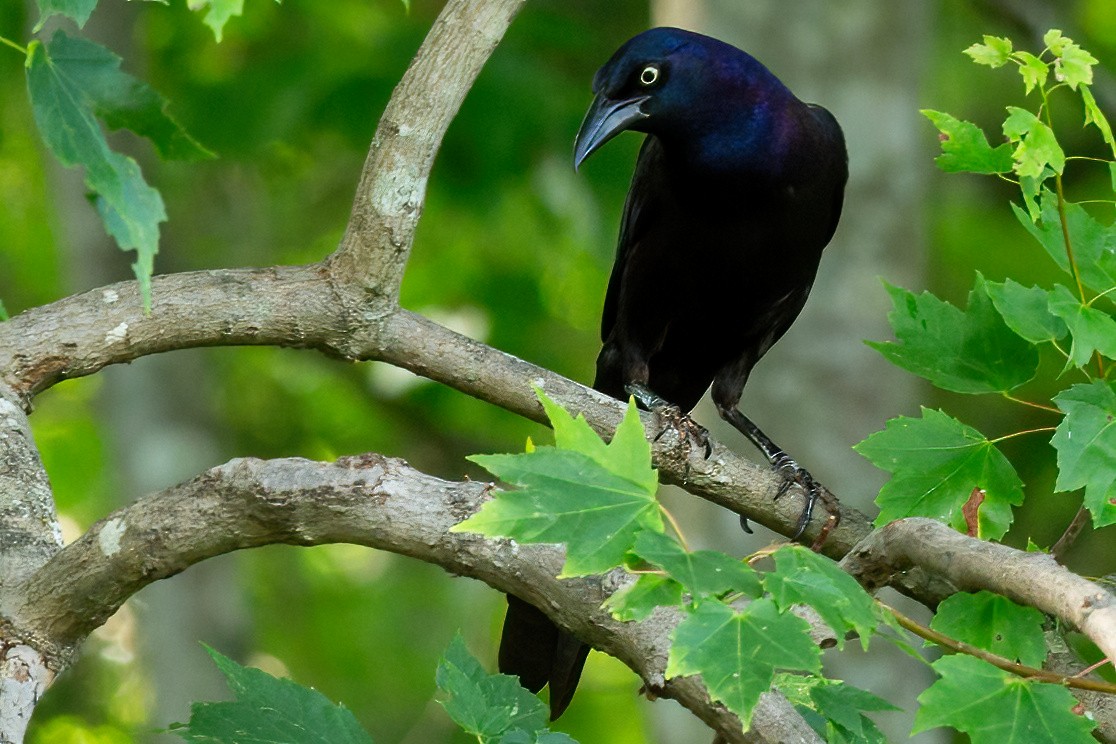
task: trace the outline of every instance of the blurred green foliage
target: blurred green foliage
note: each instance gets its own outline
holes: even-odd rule
[[[360,168],[379,113],[442,3],[414,0],[407,13],[398,0],[287,0],[281,5],[255,0],[225,27],[222,44],[182,3],[102,3],[85,31],[126,59],[124,66],[172,101],[171,114],[219,159],[202,163],[158,163],[150,149],[124,133],[111,140],[138,160],[167,203],[157,272],[315,261],[332,251],[341,235]],[[647,2],[531,0],[470,92],[438,158],[403,291],[403,303],[516,355],[580,380],[589,380],[597,347],[596,324],[638,137],[622,137],[578,177],[570,169],[571,141],[589,98],[589,80],[619,42],[647,26]],[[439,568],[350,546],[308,549],[274,547],[234,556],[236,587],[249,609],[239,636],[241,661],[265,657],[352,709],[378,742],[468,741],[432,702],[436,662],[459,627],[480,659],[492,659],[504,600],[481,584],[449,579]],[[378,365],[348,365],[307,352],[273,349],[220,349],[185,352],[206,370],[192,390],[214,465],[236,456],[330,456],[374,450],[406,458],[419,468],[447,477],[485,476],[463,459],[467,453],[517,451],[538,426],[471,398]],[[9,314],[130,276],[129,266],[85,213],[75,173],[62,173],[42,148],[32,121],[20,55],[0,46],[0,296]],[[1028,238],[1007,207],[1013,188],[984,179],[935,173],[933,127],[924,122],[927,146],[903,165],[928,173],[927,224],[932,253],[927,285],[952,302],[962,301],[978,268],[992,281],[1039,282],[1046,273],[1045,256],[1017,246]],[[126,607],[44,699],[29,732],[33,743],[146,740],[168,720],[148,720],[153,693]],[[75,532],[138,495],[120,471],[129,431],[108,425],[103,376],[61,384],[39,398],[32,422],[64,516]],[[1020,35],[1017,27],[981,3],[935,0],[936,25],[928,31],[926,59],[896,61],[926,66],[920,105],[958,112],[993,132],[1018,85],[977,74],[961,51],[984,33]],[[576,703],[557,726],[585,743],[636,744],[657,740],[635,677],[616,661],[594,653]],[[1058,5],[1079,40],[1111,71],[1116,61],[1116,19],[1109,0],[1068,0]],[[929,390],[923,403],[948,410],[989,435],[1043,425],[1041,411],[1029,423],[1014,409]],[[1070,497],[1019,513],[1007,541],[1053,542],[1078,506]],[[1033,452],[1047,443],[1021,438],[1003,446],[1029,487],[1050,491],[1054,475]],[[1,3],[0,35],[23,41],[35,21],[27,3]],[[1073,555],[1086,573],[1114,570],[1095,536],[1083,538]],[[1084,199],[1093,183],[1067,182],[1073,200]],[[1097,144],[1090,139],[1062,144],[1077,153]],[[231,595],[197,598],[212,605],[233,601]]]

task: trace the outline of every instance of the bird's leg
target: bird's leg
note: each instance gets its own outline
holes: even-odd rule
[[[791,540],[798,540],[810,523],[815,506],[820,499],[830,517],[814,545],[816,550],[840,520],[839,506],[834,496],[781,448],[777,445],[737,408],[718,405],[718,411],[722,418],[747,437],[765,456],[773,468],[785,478],[775,496],[776,500],[786,492],[793,483],[802,489],[806,502]]]
[[[627,383],[624,390],[634,397],[640,405],[659,416],[665,425],[655,438],[656,442],[671,427],[678,433],[680,439],[685,441],[688,448],[691,438],[695,440],[704,448],[706,460],[711,454],[712,448],[708,430],[695,422],[688,413],[684,413],[678,406],[666,400],[641,383]],[[688,462],[689,451],[685,456]]]

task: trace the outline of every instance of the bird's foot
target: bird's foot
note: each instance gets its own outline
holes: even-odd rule
[[[674,431],[685,450],[684,457],[687,463],[684,481],[688,479],[689,461],[695,441],[703,450],[705,459],[709,458],[712,452],[712,444],[708,430],[696,422],[690,415],[644,386],[635,384],[625,386],[626,391],[647,409],[656,414],[661,423],[661,428],[652,441],[656,442],[669,431]]]
[[[805,504],[796,526],[796,530],[790,539],[795,542],[801,537],[811,520],[816,504],[820,501],[830,516],[811,547],[816,551],[822,546],[830,533],[840,523],[840,510],[836,497],[813,477],[807,470],[798,465],[795,460],[785,453],[779,453],[772,461],[773,468],[785,479],[773,498],[778,499],[794,485],[800,487],[805,499]]]

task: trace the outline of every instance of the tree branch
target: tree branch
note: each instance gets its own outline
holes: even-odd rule
[[[475,482],[447,482],[419,472],[400,460],[372,454],[323,463],[300,459],[271,460],[239,459],[213,469],[187,482],[141,500],[108,516],[57,555],[29,581],[22,605],[11,616],[23,636],[50,640],[52,655],[68,657],[82,640],[116,611],[126,599],[151,582],[171,576],[204,559],[235,550],[278,543],[306,546],[342,542],[386,550],[440,565],[451,573],[472,577],[545,607],[553,619],[596,647],[620,659],[663,696],[676,699],[731,742],[820,741],[779,695],[769,696],[757,713],[752,734],[744,735],[739,719],[711,700],[700,678],[664,679],[671,630],[680,622],[682,613],[663,608],[641,624],[615,621],[600,605],[610,595],[635,579],[622,571],[584,579],[557,580],[565,554],[556,546],[522,545],[448,530],[480,508],[491,486]]]
[[[329,259],[329,273],[342,284],[360,288],[355,309],[366,310],[369,302],[374,309],[389,310],[397,305],[399,288],[425,198],[426,184],[443,137],[469,89],[525,0],[449,0],[439,16],[394,93],[380,121],[361,175],[348,225],[338,251]]]
[[[841,562],[841,566],[871,591],[888,584],[894,575],[914,565],[946,577],[960,590],[973,591],[985,589],[1038,609],[1081,631],[1110,658],[1116,658],[1116,597],[1101,587],[1065,569],[1048,554],[1027,552],[960,534],[945,524],[926,518],[906,518],[882,527],[856,546]]]

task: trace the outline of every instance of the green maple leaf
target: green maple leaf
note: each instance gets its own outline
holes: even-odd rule
[[[1023,503],[1022,483],[1011,464],[993,444],[976,430],[939,411],[922,408],[922,418],[899,417],[888,422],[884,430],[870,436],[853,448],[878,467],[894,474],[876,499],[881,511],[875,522],[878,527],[903,517],[922,516],[939,519],[964,532],[967,528],[962,508],[977,487],[986,492],[978,513],[979,535],[987,539],[1000,539],[1012,522],[1011,506]]]
[[[73,40],[58,30],[47,46],[35,41],[29,47],[26,73],[34,118],[46,144],[65,167],[83,166],[86,184],[96,196],[97,208],[108,232],[123,251],[135,250],[138,258],[133,266],[146,306],[150,306],[150,278],[159,238],[159,223],[166,220],[164,205],[158,192],[146,183],[135,160],[110,150],[95,115],[108,107],[102,87],[108,86],[122,74],[114,66],[112,53],[85,40]],[[82,56],[95,61],[99,73],[83,68]],[[81,85],[90,84],[90,78],[97,80],[92,98]]]
[[[466,732],[486,742],[514,731],[533,733],[546,728],[548,713],[546,705],[537,697],[524,688],[516,677],[502,674],[488,674],[468,651],[459,633],[453,640],[439,664],[436,674],[436,684],[447,698],[439,701],[453,720]]]
[[[1008,392],[1032,379],[1037,369],[1039,359],[1037,350],[1008,327],[983,288],[983,278],[978,275],[966,309],[961,310],[927,292],[917,295],[898,287],[886,285],[894,304],[888,317],[898,342],[866,342],[894,364],[925,378],[939,388],[962,393]]]
[[[1059,340],[1065,336],[1068,331],[1064,321],[1051,311],[1049,293],[1039,286],[1025,287],[1008,278],[1004,283],[986,282],[985,287],[997,310],[1001,315],[1008,327],[1025,340],[1035,343]]]
[[[658,606],[677,606],[682,604],[683,587],[672,578],[657,574],[641,574],[635,582],[612,595],[605,601],[604,605],[616,619],[623,621],[642,621],[651,615]]]
[[[1094,526],[1100,527],[1116,523],[1116,481],[1113,477],[1113,464],[1116,460],[1116,387],[1110,382],[1096,381],[1090,384],[1077,384],[1055,396],[1054,402],[1066,415],[1057,428],[1051,442],[1057,451],[1058,475],[1055,487],[1057,491],[1066,492],[1085,487],[1084,504],[1092,514]]]
[[[971,656],[958,654],[941,658],[931,665],[941,677],[918,698],[920,705],[912,733],[942,726],[949,726],[967,733],[974,744],[1088,744],[1094,741],[1090,734],[1096,724],[1084,716],[1073,713],[1078,701],[1062,686],[1019,678]]]
[[[765,575],[763,584],[781,610],[786,610],[797,604],[806,604],[814,608],[825,622],[834,629],[838,647],[843,649],[845,632],[852,630],[858,633],[863,648],[868,648],[870,638],[878,623],[873,600],[851,576],[839,568],[833,561],[802,546],[790,545],[778,549],[774,555],[776,570]]]
[[[900,709],[885,700],[842,681],[821,677],[784,674],[777,674],[774,684],[800,712],[810,721],[810,713],[816,712],[825,722],[825,727],[810,723],[829,744],[887,744],[887,740],[872,720],[863,715],[862,711],[894,711]]]
[[[1024,81],[1025,90],[1028,94],[1036,87],[1040,87],[1044,85],[1049,73],[1049,65],[1038,57],[1028,52],[1021,51],[1012,55],[1021,62],[1019,69]]]
[[[972,58],[974,62],[996,68],[1004,65],[1011,59],[1013,44],[1009,38],[983,35],[984,44],[975,44],[964,50],[964,53]]]
[[[620,565],[641,530],[664,531],[659,505],[656,499],[657,476],[651,465],[650,444],[646,441],[634,402],[630,400],[627,412],[610,443],[606,445],[580,416],[575,419],[539,392],[539,396],[554,428],[557,447],[541,447],[523,454],[479,455],[468,458],[503,480],[521,487],[515,491],[500,491],[475,515],[453,527],[453,531],[467,531],[529,543],[566,543],[566,560],[561,576],[566,577],[600,573]]]
[[[1021,606],[1002,596],[986,591],[974,593],[958,592],[940,603],[931,622],[931,628],[955,639],[1032,667],[1040,668],[1046,657],[1046,647],[1043,631],[1044,616],[1036,608]]]
[[[760,696],[770,688],[777,670],[798,670],[816,673],[820,671],[820,650],[810,637],[808,623],[792,614],[780,612],[770,599],[757,599],[740,612],[716,600],[701,602],[674,631],[666,672],[667,678],[700,674],[712,699],[720,702],[742,719],[745,728],[749,728],[754,708]]]
[[[79,27],[83,27],[97,5],[98,0],[38,0],[38,5],[40,12],[40,19],[34,28],[35,33],[39,32],[50,17],[56,14],[63,15],[73,20]]]
[[[191,706],[191,720],[185,724],[171,724],[170,731],[186,741],[218,744],[226,742],[251,742],[255,744],[286,744],[290,742],[330,744],[371,744],[372,740],[349,710],[333,703],[320,693],[285,679],[278,679],[258,669],[243,667],[213,650],[206,648],[237,698],[235,702],[195,703]]]
[[[1013,169],[1013,163],[1010,144],[1004,143],[992,149],[983,131],[973,123],[960,120],[946,113],[928,109],[924,109],[920,112],[929,119],[941,133],[942,137],[941,143],[942,153],[935,161],[938,167],[944,172],[968,172],[982,174],[1008,173]]]
[[[1016,147],[1012,154],[1015,171],[1019,176],[1041,178],[1046,168],[1050,167],[1056,173],[1062,173],[1065,165],[1065,155],[1052,129],[1031,112],[1017,107],[1007,106],[1009,114],[1003,125],[1003,132]]]
[[[214,34],[217,42],[222,41],[224,27],[231,18],[241,16],[243,11],[244,0],[187,0],[187,5],[191,10],[198,11],[204,8],[207,9],[203,22],[210,27]],[[276,0],[278,4],[282,0]]]
[[[1080,278],[1084,284],[1097,292],[1104,292],[1116,285],[1116,226],[1102,224],[1090,215],[1081,205],[1067,201],[1064,206],[1069,235]],[[1043,246],[1054,261],[1068,275],[1071,271],[1055,193],[1044,189],[1041,198],[1041,219],[1037,222],[1032,222],[1028,215],[1016,206],[1012,205],[1018,220]]]
[[[1080,88],[1085,108],[1085,121],[1086,125],[1093,123],[1101,133],[1104,140],[1110,147],[1116,158],[1116,138],[1114,138],[1113,131],[1107,119],[1097,103],[1088,85],[1083,84]],[[1109,164],[1113,174],[1113,187],[1116,191],[1116,161]]]
[[[715,551],[702,551],[688,552],[675,540],[661,533],[647,531],[640,533],[636,540],[633,552],[648,562],[662,569],[692,595],[694,601],[728,592],[739,592],[750,597],[759,597],[762,593],[761,583],[755,571],[743,561]]]
[[[1071,334],[1072,340],[1068,362],[1080,368],[1085,366],[1092,358],[1095,351],[1109,358],[1116,358],[1116,321],[1108,314],[1089,305],[1084,305],[1068,288],[1057,284],[1049,294],[1049,311],[1063,321]]]

